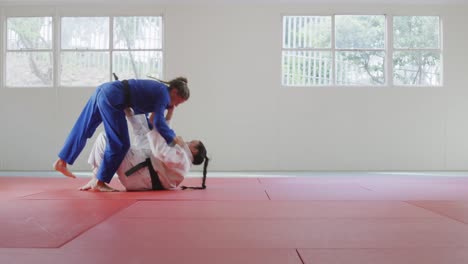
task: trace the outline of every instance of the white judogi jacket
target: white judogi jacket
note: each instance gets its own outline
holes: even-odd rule
[[[163,137],[155,130],[149,130],[146,119],[144,115],[136,115],[131,117],[127,117],[133,134],[133,143],[117,171],[118,178],[127,191],[131,191],[152,190],[152,185],[151,178],[147,167],[142,168],[129,176],[125,176],[125,172],[150,157],[153,167],[157,172],[162,185],[166,189],[176,189],[188,173],[191,167],[193,158],[192,154],[187,144],[182,147],[178,145],[172,147],[168,145]],[[88,163],[95,169],[101,164],[107,140],[105,133],[100,133],[94,144],[88,160]]]

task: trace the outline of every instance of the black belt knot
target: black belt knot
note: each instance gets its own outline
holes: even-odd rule
[[[161,183],[159,176],[152,165],[150,158],[147,158],[146,160],[136,165],[130,169],[125,172],[125,174],[127,177],[131,175],[142,168],[147,167],[149,171],[152,183],[152,190],[164,190],[164,188]]]

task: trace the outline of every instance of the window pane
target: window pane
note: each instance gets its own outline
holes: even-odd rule
[[[379,15],[339,15],[335,17],[336,39],[336,48],[343,49],[383,49],[385,46],[385,16]]]
[[[148,75],[155,77],[162,77],[162,52],[158,51],[135,51],[129,52],[126,51],[122,52],[113,52],[113,65],[112,69],[119,77],[119,79],[140,78],[144,78]]]
[[[394,52],[393,64],[394,64],[393,80],[395,85],[440,85],[441,81],[441,63],[440,52],[416,51],[405,51],[403,52]]]
[[[439,24],[439,17],[435,16],[396,16],[394,19],[394,48],[430,48],[437,49],[440,47]]]
[[[331,17],[327,16],[285,16],[283,19],[283,48],[331,48]]]
[[[162,17],[114,17],[114,49],[158,49],[162,48]]]
[[[51,17],[22,17],[18,18],[7,18],[7,49],[11,50],[30,49],[52,49],[52,31],[53,26]]]
[[[336,83],[339,85],[381,85],[385,83],[384,74],[384,61],[385,53],[378,51],[364,51],[362,52],[337,52],[336,65]]]
[[[332,59],[331,52],[317,51],[283,51],[283,77],[282,81],[283,85],[294,86],[324,85],[329,85],[331,82],[331,77]]]
[[[62,49],[109,49],[109,17],[62,17],[61,40],[61,45]]]
[[[8,52],[6,58],[6,85],[13,87],[25,87],[52,86],[53,71],[52,68],[52,52]]]
[[[61,57],[61,85],[66,86],[96,86],[102,83],[110,81],[109,66],[109,52],[62,52]]]

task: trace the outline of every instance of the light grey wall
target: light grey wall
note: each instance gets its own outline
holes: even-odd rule
[[[178,134],[187,139],[199,138],[204,141],[212,158],[211,169],[220,171],[291,170],[468,170],[468,67],[466,61],[468,46],[468,32],[464,28],[468,23],[468,6],[442,6],[302,5],[209,5],[203,6],[180,4],[176,5],[133,7],[120,6],[115,8],[57,7],[58,12],[88,14],[163,14],[165,23],[165,77],[170,78],[181,75],[188,76],[192,95],[190,100],[178,108],[173,125]],[[444,31],[444,87],[391,87],[367,87],[289,88],[281,86],[281,14],[331,14],[347,14],[442,15]],[[10,89],[0,88],[1,129],[0,146],[0,170],[49,170],[59,150],[78,115],[94,88],[78,89]],[[72,169],[87,170],[86,160],[92,140]],[[23,12],[25,8],[3,8],[4,15],[10,12]]]

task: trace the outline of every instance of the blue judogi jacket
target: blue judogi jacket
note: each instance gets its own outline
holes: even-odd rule
[[[128,82],[130,89],[130,105],[136,114],[146,114],[151,112],[155,112],[155,116],[153,126],[161,134],[168,144],[172,143],[175,137],[175,132],[170,128],[166,122],[164,114],[165,110],[170,106],[170,99],[168,87],[164,84],[153,80],[135,79],[129,79]],[[105,93],[111,104],[119,108],[123,109],[128,106],[125,104],[126,100],[124,93],[121,92],[123,85],[119,80],[114,82],[108,83],[101,86],[102,91]],[[116,91],[115,89],[119,89],[120,91]]]

